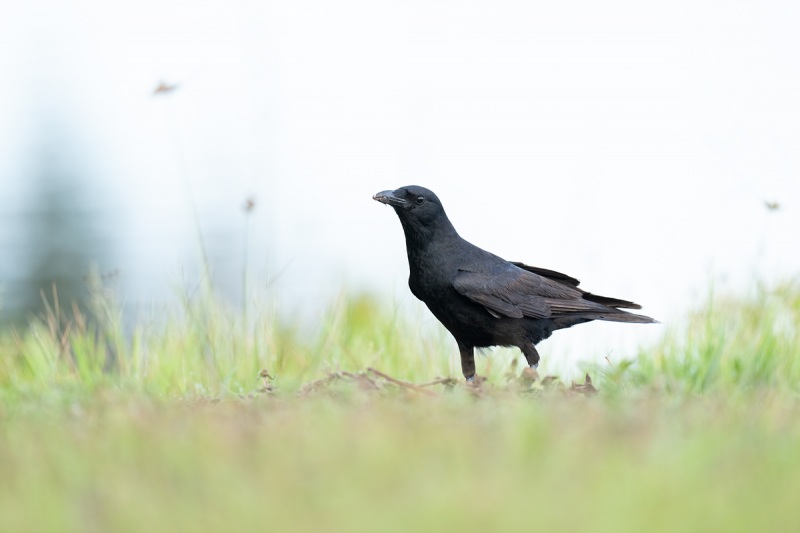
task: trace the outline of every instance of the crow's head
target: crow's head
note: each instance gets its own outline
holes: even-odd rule
[[[454,231],[438,197],[431,191],[425,188],[411,185],[399,188],[393,191],[389,190],[380,192],[374,195],[373,199],[382,203],[392,206],[400,219],[406,234],[407,238],[425,239],[439,231]]]
[[[382,203],[392,206],[402,220],[415,220],[423,224],[430,223],[442,216],[446,216],[440,201],[433,192],[423,187],[411,185],[399,188],[393,191],[389,190],[380,192],[374,195],[373,199]]]

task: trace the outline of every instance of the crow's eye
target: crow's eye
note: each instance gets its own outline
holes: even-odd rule
[[[417,205],[421,205],[425,202],[425,198],[422,196],[418,196],[415,201],[415,202]]]

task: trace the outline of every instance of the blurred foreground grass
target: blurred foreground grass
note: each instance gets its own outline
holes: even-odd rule
[[[371,365],[396,378],[418,383],[458,372],[449,355],[455,350],[446,336],[424,331],[367,298],[342,299],[327,312],[317,335],[305,337],[264,311],[252,329],[208,298],[200,298],[161,326],[141,327],[126,338],[109,298],[96,298],[93,321],[71,318],[54,306],[46,318],[24,331],[5,332],[0,338],[0,530],[5,531],[449,531],[506,530],[637,531],[787,531],[800,529],[800,338],[800,286],[787,284],[742,298],[715,298],[690,316],[686,329],[671,329],[660,344],[642,351],[636,360],[590,370],[600,394],[587,396],[556,387],[526,386],[499,364],[484,369],[489,379],[481,388],[432,386],[424,393],[406,386],[367,387],[357,372]],[[314,390],[301,386],[341,369],[355,378],[323,380]],[[273,392],[262,391],[261,368],[276,376]]]

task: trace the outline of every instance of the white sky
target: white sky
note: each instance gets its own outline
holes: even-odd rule
[[[130,301],[158,300],[183,269],[197,269],[188,188],[197,204],[206,240],[230,256],[220,272],[240,273],[244,198],[253,195],[258,203],[251,221],[250,250],[255,281],[263,284],[268,272],[285,270],[274,287],[312,314],[346,284],[384,292],[413,313],[418,305],[405,286],[407,268],[400,226],[392,211],[370,200],[373,192],[415,183],[437,191],[461,236],[502,256],[559,270],[580,278],[588,290],[642,302],[647,313],[669,324],[708,290],[709,281],[736,289],[759,277],[770,280],[797,274],[800,263],[796,234],[800,224],[800,6],[797,2],[627,1],[343,1],[230,2],[38,0],[7,5],[0,22],[0,201],[8,205],[25,196],[25,177],[44,115],[48,127],[61,128],[97,178],[88,189],[114,213],[122,279]],[[598,324],[556,334],[540,351],[584,358],[629,353],[631,347],[659,336],[664,329]],[[180,86],[174,94],[158,100],[149,95],[160,79]],[[768,213],[764,201],[779,201],[782,209]]]

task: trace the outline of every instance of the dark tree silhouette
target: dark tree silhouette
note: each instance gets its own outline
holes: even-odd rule
[[[29,163],[17,178],[27,191],[26,197],[18,208],[11,211],[13,219],[5,230],[16,234],[14,249],[5,259],[13,261],[13,269],[0,264],[0,271],[14,272],[10,279],[6,279],[0,321],[6,324],[21,324],[44,310],[43,295],[52,303],[54,286],[61,309],[71,310],[73,303],[85,310],[88,292],[87,276],[94,264],[99,269],[108,268],[112,250],[112,240],[106,234],[107,221],[103,215],[102,198],[91,189],[97,178],[77,142],[63,121],[50,119],[40,130],[28,159]]]

